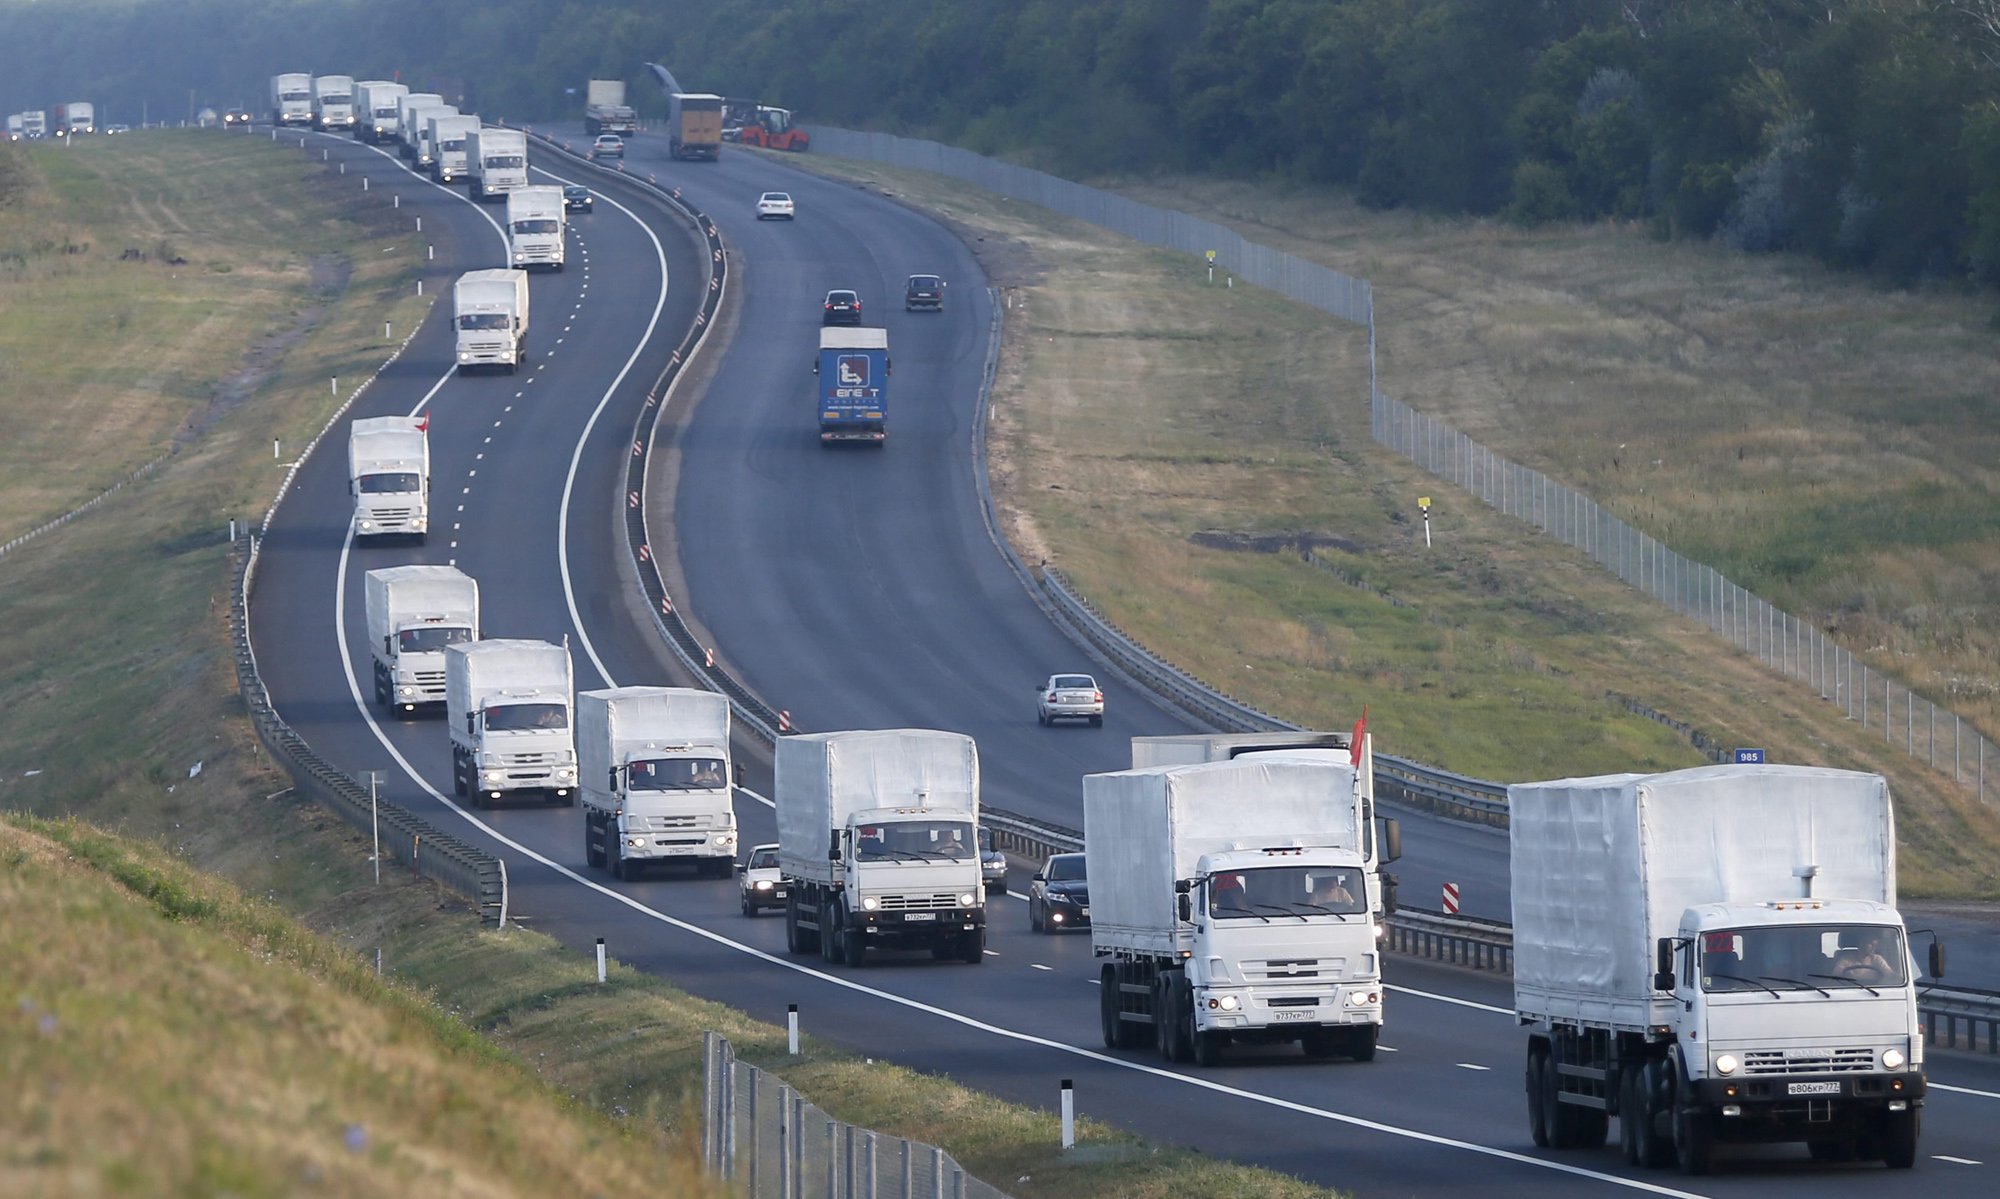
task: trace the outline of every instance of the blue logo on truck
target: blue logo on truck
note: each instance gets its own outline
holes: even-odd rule
[[[870,384],[870,360],[868,356],[859,354],[837,356],[837,374],[838,386],[845,388],[867,388]]]

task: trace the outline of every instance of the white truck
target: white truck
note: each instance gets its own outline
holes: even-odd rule
[[[623,80],[588,80],[584,123],[586,136],[594,137],[602,133],[614,133],[628,136],[638,131],[637,111],[626,103],[626,85]]]
[[[354,97],[355,82],[351,76],[341,75],[314,76],[311,81],[312,106],[315,126],[322,131],[351,131],[356,123]]]
[[[1874,1159],[1904,1169],[1914,1164],[1926,1087],[1914,960],[1896,903],[1894,818],[1886,782],[1878,775],[1799,766],[1724,765],[1650,775],[1627,774],[1513,785],[1509,789],[1515,995],[1518,1022],[1529,1027],[1526,1079],[1530,1131],[1536,1145],[1559,1149],[1600,1147],[1615,1115],[1627,1162],[1706,1173],[1718,1142],[1804,1141],[1816,1160]],[[1942,947],[1932,938],[1928,973],[1942,976]]]
[[[591,867],[607,867],[615,878],[632,879],[648,864],[692,863],[704,877],[729,877],[737,846],[730,744],[730,704],[726,695],[704,690],[634,685],[577,694],[577,746],[584,817],[585,856]]]
[[[373,145],[396,140],[398,133],[399,102],[410,91],[406,85],[392,81],[368,80],[355,84],[356,117],[355,135]]]
[[[433,109],[428,118],[428,140],[433,148],[431,172],[434,179],[446,185],[467,175],[466,134],[481,127],[477,115],[465,114],[441,115]]]
[[[457,107],[447,104],[426,105],[415,109],[411,112],[413,132],[412,139],[414,147],[413,167],[421,174],[434,174],[436,156],[436,146],[432,133],[434,119],[442,117],[448,118],[459,115]]]
[[[935,958],[983,962],[987,922],[976,832],[980,775],[976,745],[968,735],[930,730],[900,729],[851,731],[786,736],[777,740],[774,792],[779,838],[781,879],[786,891],[786,943],[793,954],[819,951],[825,960],[859,967],[873,949],[929,949]]]
[[[313,120],[312,77],[307,73],[281,73],[270,78],[270,106],[273,124],[280,127],[288,125],[310,126]]]
[[[397,128],[395,137],[399,156],[414,163],[416,158],[422,127],[417,115],[421,110],[446,106],[441,94],[410,92],[401,96],[397,102]]]
[[[28,140],[39,140],[47,137],[48,125],[46,110],[25,110],[21,113],[23,137]]]
[[[454,324],[456,335],[457,367],[461,375],[481,366],[499,366],[512,375],[526,358],[525,344],[529,325],[529,290],[526,272],[512,269],[491,269],[468,272],[458,279],[454,288]]]
[[[1327,793],[1352,775],[1324,762],[1253,759],[1087,775],[1082,782],[1092,950],[1107,961],[1100,969],[1100,1022],[1104,1045],[1114,1049],[1152,1044],[1164,1059],[1214,1065],[1228,1042],[1299,1042],[1309,1056],[1373,1060],[1383,1017],[1383,985],[1376,924],[1368,910],[1361,850],[1352,821]]]
[[[529,185],[526,136],[522,131],[483,127],[466,134],[467,178],[474,199],[486,201]]]
[[[573,734],[573,672],[568,647],[533,640],[495,639],[448,646],[445,650],[447,720],[452,748],[454,793],[472,797],[476,806],[485,807],[512,794],[525,792],[548,797],[566,806],[575,805],[577,763]]]
[[[25,139],[24,124],[24,118],[22,114],[8,114],[6,121],[8,141],[20,141]]]
[[[480,629],[477,581],[449,565],[409,565],[368,571],[365,576],[365,610],[373,664],[374,699],[379,706],[400,715],[414,714],[420,706],[442,705],[446,699],[444,651],[448,646],[478,641]]]
[[[353,530],[356,537],[410,536],[421,542],[428,531],[428,418],[390,416],[354,419],[350,425],[349,452],[350,491],[354,501]]]
[[[506,194],[506,201],[511,263],[517,269],[526,270],[543,267],[558,271],[564,270],[566,235],[566,219],[562,188],[555,186],[528,186]]]
[[[1351,822],[1352,836],[1361,849],[1369,910],[1378,924],[1396,911],[1396,877],[1382,872],[1382,867],[1401,858],[1399,820],[1376,815],[1372,736],[1361,728],[1361,751],[1354,753],[1354,734],[1337,732],[1290,732],[1163,735],[1131,738],[1132,768],[1228,761],[1254,755],[1290,760],[1319,761],[1339,766],[1345,777],[1334,779],[1328,802],[1340,810],[1331,817]]]
[[[89,102],[70,102],[53,108],[55,136],[63,137],[96,133],[96,123],[93,104]]]

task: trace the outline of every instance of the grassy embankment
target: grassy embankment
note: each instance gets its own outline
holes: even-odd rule
[[[1384,749],[1489,778],[1518,779],[1694,765],[1706,761],[1674,733],[1607,700],[1616,691],[1729,744],[1765,746],[1776,759],[1883,772],[1898,796],[1904,890],[1911,895],[1989,897],[2000,874],[2000,812],[1876,738],[1576,554],[1375,446],[1369,435],[1365,333],[1253,288],[1207,284],[1199,264],[935,177],[815,158],[818,167],[873,182],[976,232],[978,252],[1012,304],[989,445],[1008,534],[1026,558],[1059,564],[1115,621],[1160,653],[1239,697],[1310,726],[1346,728],[1365,702]],[[1769,598],[1828,616],[1851,647],[1946,695],[1995,733],[1992,707],[1969,679],[2000,679],[2000,667],[1977,649],[1994,613],[1977,592],[2000,561],[2000,526],[1990,509],[1997,373],[1970,299],[1882,294],[1804,265],[1597,229],[1536,233],[1359,211],[1326,196],[1275,197],[1244,187],[1183,183],[1132,189],[1135,198],[1233,223],[1248,236],[1374,281],[1385,391],[1449,419],[1502,453],[1571,481],[1650,532],[1753,583],[1770,582],[1781,546],[1795,565]],[[1912,477],[1985,489],[1952,525]],[[1415,499],[1433,496],[1435,548],[1425,550]],[[1302,562],[1301,539],[1363,586]],[[1951,539],[1965,559],[1947,563],[1935,544]],[[1899,402],[1920,384],[1934,404]]]
[[[654,1180],[681,1176],[703,1027],[724,1031],[744,1059],[776,1067],[837,1116],[945,1145],[973,1172],[1023,1196],[1303,1196],[1321,1193],[1291,1180],[1145,1144],[1085,1120],[1082,1154],[1060,1155],[1053,1115],[999,1104],[942,1080],[835,1052],[809,1039],[802,1059],[785,1057],[783,1032],[618,966],[602,988],[590,963],[534,932],[495,933],[398,870],[371,887],[362,842],[285,791],[241,720],[227,650],[224,521],[261,512],[278,480],[269,441],[301,446],[332,409],[327,378],[359,379],[382,360],[381,321],[407,329],[420,313],[410,285],[423,251],[397,220],[286,148],[220,134],[145,134],[26,155],[33,186],[0,211],[0,333],[31,309],[62,327],[101,326],[87,353],[43,337],[7,341],[0,376],[0,506],[9,536],[49,519],[166,450],[185,421],[196,422],[173,458],[84,517],[0,559],[0,809],[82,817],[154,845],[123,844],[71,825],[2,828],[0,990],[29,1004],[0,1025],[0,1061],[8,1078],[58,1082],[0,1115],[0,1191],[52,1194],[81,1177],[96,1191],[288,1194],[314,1169],[329,1192],[675,1193]],[[33,429],[67,456],[58,468],[19,451],[12,431]],[[251,364],[271,371],[211,404],[223,381]],[[357,967],[381,948],[391,978],[380,986]],[[218,871],[262,904],[188,871]],[[95,1118],[114,1111],[129,1121],[111,1138]],[[362,1129],[363,1152],[346,1148],[348,1125]]]

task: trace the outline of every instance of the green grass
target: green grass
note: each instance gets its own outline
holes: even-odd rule
[[[940,178],[818,157],[808,164],[927,206],[969,234],[1009,306],[988,447],[1002,527],[1027,561],[1049,560],[1140,642],[1230,694],[1310,727],[1347,728],[1365,703],[1382,749],[1485,778],[1515,780],[1699,765],[1708,759],[1678,733],[1626,709],[1619,695],[1693,726],[1718,744],[1767,747],[1775,759],[1883,772],[1898,797],[1902,887],[1911,896],[1987,897],[2000,870],[2000,814],[1939,773],[1865,735],[1805,689],[1780,679],[1570,550],[1374,445],[1368,425],[1366,332],[1248,286],[1208,285],[1202,265]],[[2000,576],[1987,415],[2000,373],[1960,300],[1877,295],[1799,264],[1654,244],[1616,230],[1524,231],[1355,210],[1334,198],[1168,180],[1126,189],[1137,198],[1233,224],[1246,236],[1375,281],[1385,391],[1450,420],[1497,451],[1565,479],[1680,549],[1801,582],[1766,595],[1782,604],[1812,587],[1841,599],[1821,614],[1848,646],[1918,682],[1963,670],[1933,693],[1965,697],[1972,717],[2000,668],[1979,658]],[[1948,400],[1922,413],[1887,396],[1920,378]],[[1369,584],[1360,588],[1302,559],[1299,536],[1320,545],[1319,556]],[[1949,477],[1961,479],[1963,524],[1937,502]],[[1417,497],[1432,496],[1434,545],[1426,548]],[[1955,656],[1924,658],[1925,641],[1950,642]],[[1934,464],[1911,467],[1940,438]]]
[[[46,1039],[28,1017],[0,1024],[0,1068],[8,1079],[61,1079],[49,1102],[16,1105],[0,1115],[0,1190],[51,1195],[81,1176],[99,1193],[290,1194],[311,1186],[327,1193],[683,1193],[701,1029],[724,1031],[747,1060],[775,1067],[827,1110],[871,1127],[940,1142],[974,1173],[1022,1196],[1314,1196],[1325,1192],[1279,1176],[1150,1145],[1085,1120],[1082,1154],[1060,1153],[1054,1115],[1000,1103],[942,1079],[840,1053],[809,1039],[806,1056],[787,1059],[782,1031],[622,967],[600,988],[590,961],[533,932],[484,930],[472,912],[396,869],[371,886],[364,841],[288,790],[243,723],[227,646],[226,518],[261,513],[277,483],[268,438],[300,446],[328,416],[327,375],[359,379],[381,360],[380,320],[408,329],[419,313],[408,280],[422,247],[380,234],[378,210],[298,161],[296,149],[244,142],[242,161],[215,161],[209,135],[187,134],[83,183],[76,221],[105,220],[121,239],[134,206],[116,193],[150,194],[192,161],[205,164],[193,206],[259,194],[249,180],[270,176],[269,211],[185,242],[193,251],[270,262],[305,244],[355,263],[352,278],[246,402],[220,412],[163,467],[85,516],[0,559],[0,806],[18,813],[0,832],[0,989],[58,1017],[64,1035]],[[45,388],[25,368],[0,379],[0,422],[41,420]],[[221,378],[258,336],[247,324],[232,344],[217,336],[189,377]],[[143,455],[107,438],[79,447],[80,467],[109,478]],[[282,275],[293,304],[305,305],[311,282],[296,254]],[[89,819],[135,840],[29,816]],[[364,1153],[346,1150],[345,1129],[356,1122],[370,1133]],[[96,355],[102,379],[118,379],[122,351]],[[379,985],[363,968],[381,949],[392,983]],[[131,400],[135,410],[181,403],[150,391]]]

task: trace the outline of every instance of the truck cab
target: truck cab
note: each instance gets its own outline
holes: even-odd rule
[[[984,881],[974,817],[971,812],[947,808],[911,807],[854,811],[829,851],[829,859],[839,861],[849,936],[859,933],[870,947],[896,948],[925,947],[934,943],[937,930],[955,926],[965,933],[976,933],[984,923]]]
[[[515,793],[534,794],[571,807],[575,802],[578,773],[574,732],[571,661],[566,647],[528,640],[487,640],[449,646],[445,649],[447,721],[453,753],[454,790],[482,807]]]
[[[380,417],[355,419],[349,428],[350,490],[354,500],[353,531],[357,538],[407,537],[423,542],[428,526],[428,465],[427,418]]]

